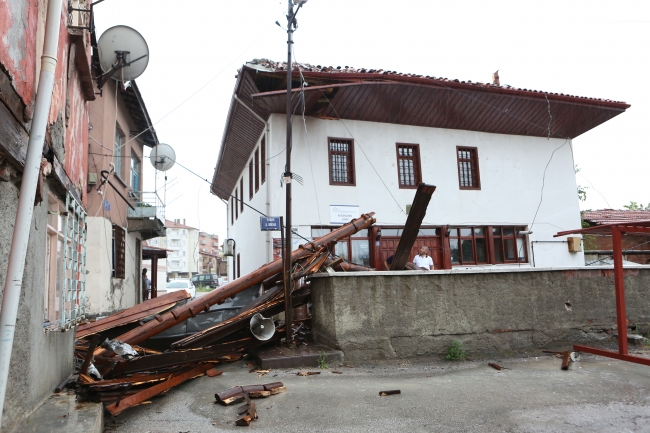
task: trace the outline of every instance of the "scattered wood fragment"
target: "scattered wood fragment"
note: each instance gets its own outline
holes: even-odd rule
[[[322,373],[320,372],[310,372],[302,371],[297,373],[298,376],[303,376],[318,375]]]
[[[248,395],[245,392],[243,395],[247,403],[239,409],[247,408],[241,413],[241,416],[234,422],[238,426],[250,426],[251,422],[258,419],[255,403],[250,400]]]
[[[271,396],[271,391],[264,390],[262,391],[254,391],[247,394],[252,398],[263,398]]]
[[[561,368],[563,370],[567,370],[569,369],[569,365],[571,361],[571,351],[566,351],[565,353],[564,351],[563,358]]]
[[[329,372],[332,374],[343,374],[343,372],[334,370]]]
[[[256,368],[249,370],[249,373],[258,373],[258,377],[261,377],[267,374],[272,370],[270,369],[265,370],[255,369]]]
[[[401,394],[401,390],[388,390],[384,391],[380,391],[378,396],[382,396],[395,395]]]
[[[209,377],[214,377],[219,376],[223,374],[223,371],[219,371],[215,368],[213,368],[206,371],[206,375]]]
[[[503,370],[508,369],[510,368],[503,367],[495,363],[488,363],[489,366],[497,370]]]
[[[215,399],[219,404],[227,405],[245,400],[245,395],[247,395],[251,398],[263,398],[287,391],[282,382],[274,382],[263,385],[255,385],[239,386],[233,387],[215,394]]]

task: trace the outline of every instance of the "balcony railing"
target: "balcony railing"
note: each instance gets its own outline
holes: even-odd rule
[[[131,194],[135,196],[136,200],[133,204],[135,210],[127,207],[127,218],[138,219],[151,219],[156,218],[164,223],[165,219],[165,205],[156,192],[132,192]]]
[[[68,0],[68,15],[67,26],[71,29],[84,29],[91,30],[92,20],[92,5],[89,0]]]

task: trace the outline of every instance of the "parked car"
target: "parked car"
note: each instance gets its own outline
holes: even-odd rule
[[[180,290],[185,290],[190,293],[190,294],[193,299],[196,295],[196,289],[193,283],[188,279],[175,279],[166,283],[166,292],[168,293]]]
[[[191,280],[194,285],[198,287],[202,286],[205,287],[216,288],[222,286],[219,282],[219,278],[217,274],[200,274],[193,276]]]

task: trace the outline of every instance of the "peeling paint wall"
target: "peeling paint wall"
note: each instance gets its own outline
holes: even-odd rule
[[[39,13],[37,0],[0,0],[0,41],[0,62],[12,79],[14,88],[26,105],[30,103],[35,93],[35,78],[37,57],[36,41]]]

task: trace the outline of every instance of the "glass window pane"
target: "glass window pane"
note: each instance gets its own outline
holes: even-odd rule
[[[330,229],[326,228],[312,228],[311,233],[312,238],[316,238],[321,237],[325,235],[330,232]]]
[[[514,236],[514,231],[512,227],[505,227],[507,228],[503,228],[503,235],[506,236]]]
[[[516,238],[517,249],[519,261],[521,262],[525,262],[526,260],[526,250],[525,239],[523,238]]]
[[[348,253],[348,242],[337,242],[335,246],[335,254],[339,256],[344,258],[347,262],[349,260]]]
[[[515,260],[515,251],[514,240],[512,239],[504,239],[505,256],[505,260],[510,261]]]
[[[381,230],[382,236],[400,236],[400,231],[399,229],[389,228],[382,228]]]
[[[460,230],[461,236],[472,236],[472,229],[470,228],[461,228]]]
[[[462,253],[462,259],[464,263],[470,262],[474,262],[473,251],[473,241],[471,240],[463,240],[461,241]]]
[[[438,236],[439,234],[439,229],[433,228],[421,228],[419,234],[420,236],[424,235],[425,236]]]
[[[496,238],[495,240],[494,238],[494,246],[495,262],[498,263],[503,263],[503,249],[502,245],[501,240],[500,238]]]
[[[362,230],[356,233],[351,235],[351,237],[368,237],[368,230],[366,229],[364,230]]]
[[[476,236],[483,236],[485,235],[484,230],[484,228],[480,227],[476,227],[478,228],[474,228],[474,232]]]
[[[476,241],[476,248],[477,262],[483,263],[487,263],[486,244],[486,239],[484,238],[477,238]]]
[[[456,264],[460,263],[459,243],[458,239],[450,239],[451,261]]]
[[[365,266],[370,266],[369,240],[352,240],[352,262],[358,264]]]
[[[458,236],[458,229],[454,229],[456,228],[452,229],[449,229],[449,236],[456,237]]]
[[[501,234],[501,228],[499,227],[493,227],[492,229],[493,235],[498,236],[502,235]]]

